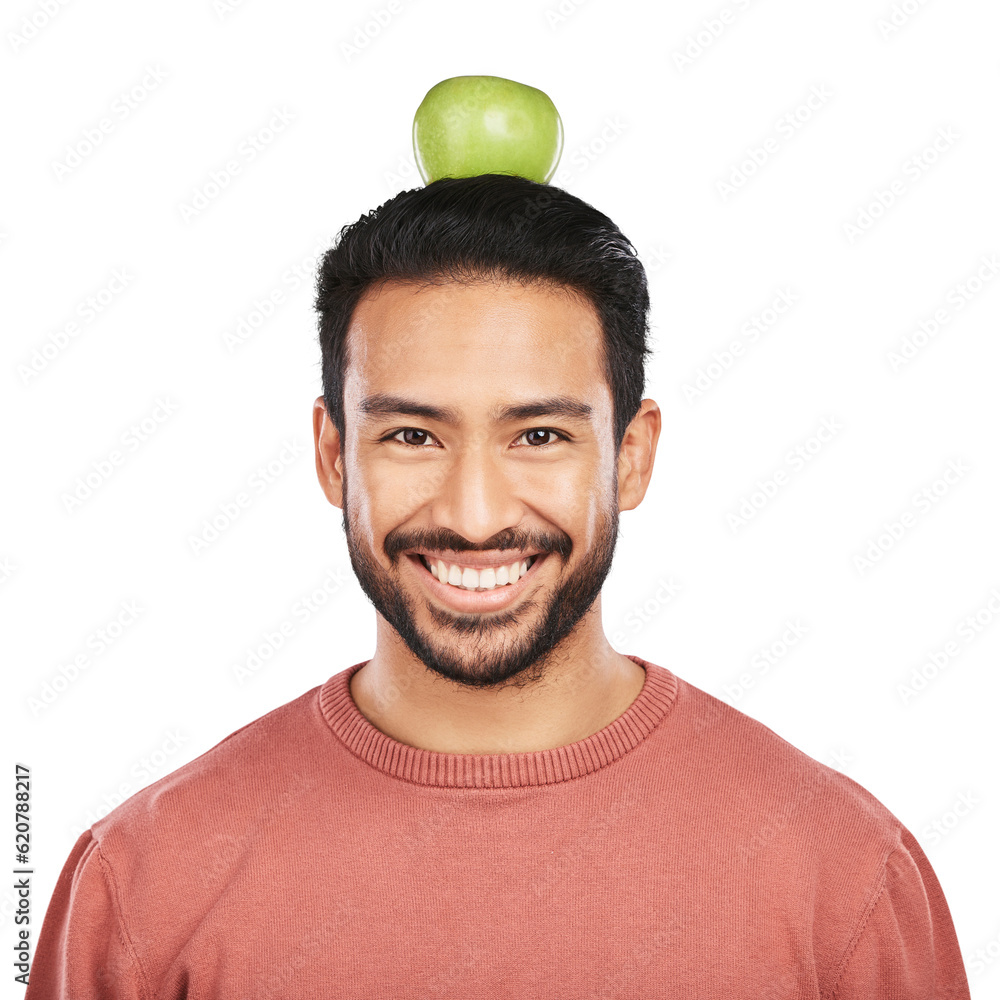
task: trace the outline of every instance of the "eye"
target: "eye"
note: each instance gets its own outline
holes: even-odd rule
[[[412,449],[418,449],[426,448],[425,441],[433,438],[428,432],[415,428],[404,428],[397,431],[391,432],[379,440],[384,442],[392,440]],[[534,428],[522,433],[517,440],[521,440],[528,435],[551,435],[561,440],[569,440],[568,436],[549,428]],[[549,441],[538,444],[529,444],[530,450],[537,450],[551,446],[556,442]],[[407,435],[416,435],[424,440],[418,443],[413,443],[405,439]],[[402,441],[400,435],[404,436]]]
[[[427,432],[414,428],[405,428],[395,432],[392,432],[381,440],[398,440],[399,435],[415,434],[427,438],[431,437]],[[413,444],[405,440],[397,441],[407,447],[416,448],[424,447],[422,444]]]
[[[519,439],[529,435],[536,435],[540,434],[549,435],[553,435],[561,440],[569,440],[566,436],[555,430],[546,428],[534,428],[523,433]],[[546,447],[555,442],[543,442],[537,447]],[[536,446],[533,450],[537,450]]]

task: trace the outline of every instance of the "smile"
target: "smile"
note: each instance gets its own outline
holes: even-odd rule
[[[436,598],[456,610],[469,612],[486,611],[504,608],[511,604],[525,592],[546,560],[548,553],[540,553],[521,562],[493,567],[484,567],[477,571],[468,567],[463,568],[437,559],[433,573],[427,559],[419,554],[408,554],[406,561],[414,568],[421,584]],[[443,582],[438,575],[442,566],[447,574]],[[445,582],[456,578],[458,583]],[[526,565],[526,573],[519,570]],[[515,578],[513,567],[517,567]]]
[[[441,582],[467,590],[486,591],[516,583],[519,578],[526,575],[538,556],[530,556],[526,559],[492,567],[473,568],[438,560],[431,561],[424,555],[418,554],[421,561],[431,574]]]

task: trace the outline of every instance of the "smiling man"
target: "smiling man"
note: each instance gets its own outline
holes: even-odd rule
[[[239,729],[200,757],[136,794],[81,836],[61,874],[39,942],[27,997],[97,998],[431,997],[836,1000],[968,998],[968,984],[948,906],[931,865],[909,830],[866,789],[662,665],[612,649],[602,629],[600,596],[615,552],[620,512],[637,508],[649,487],[661,425],[658,406],[643,396],[649,302],[644,271],[631,245],[608,217],[564,191],[510,176],[482,175],[404,192],[344,230],[323,259],[317,289],[324,390],[313,409],[316,468],[325,497],[340,510],[352,567],[376,611],[376,648],[369,659],[341,669],[298,698]]]
[[[352,679],[350,693],[367,719],[402,743],[450,754],[525,753],[573,744],[604,728],[626,711],[642,689],[646,673],[634,660],[613,651],[602,630],[599,593],[610,570],[618,529],[618,512],[638,506],[649,482],[660,424],[656,403],[644,399],[619,448],[614,440],[613,399],[602,369],[603,344],[600,320],[584,296],[565,287],[481,279],[421,285],[396,279],[368,292],[353,313],[347,349],[352,359],[344,385],[344,409],[356,417],[345,441],[320,398],[315,407],[318,474],[330,502],[342,508],[351,561],[362,587],[378,611],[376,653]],[[385,698],[390,691],[406,692],[404,699]]]

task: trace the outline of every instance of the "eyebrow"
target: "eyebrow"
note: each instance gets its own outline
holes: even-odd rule
[[[593,408],[587,403],[568,397],[560,396],[545,399],[494,407],[490,413],[491,420],[498,424],[542,417],[557,417],[561,419],[585,423],[592,416]],[[421,402],[392,394],[379,393],[364,397],[359,406],[359,412],[369,417],[402,416],[414,416],[433,420],[453,426],[460,423],[460,412],[452,407],[442,407]]]

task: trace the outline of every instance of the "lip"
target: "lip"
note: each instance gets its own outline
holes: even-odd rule
[[[550,553],[540,553],[526,574],[520,577],[516,583],[509,584],[486,591],[467,591],[439,581],[424,565],[419,556],[415,554],[408,554],[406,558],[413,568],[424,586],[443,603],[458,611],[475,613],[504,609],[516,601],[533,581],[536,572],[545,562]]]

